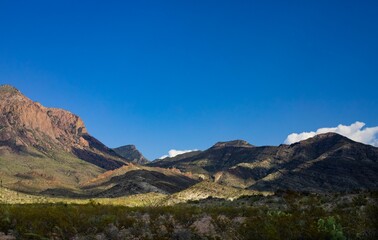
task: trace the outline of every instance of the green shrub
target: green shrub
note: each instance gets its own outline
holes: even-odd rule
[[[327,217],[329,218],[323,219],[319,219],[317,225],[318,223],[318,231],[326,234],[326,237],[330,238],[332,240],[345,240],[346,238],[343,233],[342,229],[341,224],[337,223],[336,218],[332,216]]]

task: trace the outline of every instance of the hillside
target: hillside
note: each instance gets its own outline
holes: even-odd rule
[[[9,85],[1,85],[0,90],[0,175],[3,185],[20,191],[31,192],[37,192],[52,188],[65,188],[75,191],[81,183],[85,182],[110,169],[115,169],[127,164],[127,161],[93,137],[88,133],[82,120],[77,116],[65,110],[53,108],[47,108],[23,95],[20,91]]]
[[[65,110],[53,108],[47,108],[36,102],[29,99],[16,89],[8,85],[2,85],[0,88],[0,134],[1,152],[26,153],[31,146],[45,156],[51,152],[58,151],[63,151],[71,154],[83,160],[87,161],[104,169],[114,169],[124,165],[126,161],[88,133],[83,121],[77,116]]]
[[[118,197],[144,193],[153,193],[170,194],[180,191],[197,183],[197,180],[176,170],[169,170],[160,168],[144,167],[130,163],[132,161],[141,164],[147,161],[135,147],[130,145],[116,149],[120,154],[107,147],[88,133],[82,120],[77,116],[65,110],[44,107],[40,104],[29,99],[16,89],[8,85],[2,85],[0,89],[0,178],[3,185],[7,188],[27,193],[37,193],[51,196],[84,198],[99,197]]]
[[[166,205],[171,205],[180,203],[184,203],[190,201],[194,201],[206,199],[211,198],[223,199],[232,201],[241,197],[242,196],[246,196],[261,195],[268,196],[274,194],[270,192],[265,192],[249,190],[242,189],[223,185],[208,181],[203,181],[186,189],[182,191],[169,195],[164,201]]]
[[[149,166],[156,166],[168,168],[174,167],[186,172],[226,185],[265,191],[272,191],[280,189],[287,189],[301,191],[341,191],[364,190],[378,190],[378,148],[355,142],[338,134],[326,133],[301,142],[290,145],[256,147],[241,141],[234,141],[226,143],[218,143],[206,150],[185,158],[173,159],[168,158],[150,163]]]
[[[130,164],[130,165],[111,171],[106,172],[93,179],[88,182],[83,184],[82,188],[85,193],[91,196],[100,197],[113,197],[126,196],[134,194],[154,192],[164,194],[170,194],[181,191],[199,182],[190,176],[191,175],[184,174],[177,170],[157,168]]]

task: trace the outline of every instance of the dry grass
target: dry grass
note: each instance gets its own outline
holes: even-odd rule
[[[166,198],[166,195],[157,193],[138,194],[125,197],[115,198],[103,198],[85,199],[65,198],[61,198],[36,195],[32,195],[18,192],[10,190],[6,188],[0,188],[0,204],[43,204],[54,203],[77,204],[96,204],[105,205],[126,206],[133,207],[150,206],[154,206],[160,204],[162,200]]]

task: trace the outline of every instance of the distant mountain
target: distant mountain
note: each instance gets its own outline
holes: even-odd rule
[[[149,162],[142,154],[141,152],[136,149],[135,145],[127,145],[120,147],[112,149],[117,153],[117,154],[131,162],[143,165]]]
[[[241,147],[248,148],[255,147],[246,141],[242,140],[232,140],[234,141],[222,142],[217,142],[212,148],[216,149],[216,148],[233,147]]]
[[[14,87],[3,84],[0,88],[0,177],[5,185],[10,186],[14,189],[33,192],[56,186],[61,187],[70,187],[77,186],[80,182],[88,180],[107,170],[116,169],[126,164],[128,162],[88,133],[82,120],[77,116],[67,111],[60,109],[44,107],[40,104],[29,99]]]
[[[355,142],[343,136],[333,133],[325,133],[289,146],[281,146],[279,158],[275,161],[277,165],[276,169],[263,178],[258,180],[251,188],[256,190],[263,189],[298,189],[310,192],[317,192],[325,190],[330,191],[374,190],[378,190],[378,148],[360,143]]]
[[[149,163],[150,166],[179,169],[184,172],[189,172],[204,179],[209,179],[221,184],[264,191],[273,191],[279,189],[288,189],[302,191],[343,191],[367,189],[378,190],[378,148],[356,142],[335,133],[328,133],[319,135],[301,142],[290,145],[255,147],[244,141],[235,141],[219,143],[205,151],[197,153],[186,158],[174,159],[165,159]]]
[[[163,165],[167,164],[167,162],[173,162],[178,161],[182,159],[184,159],[197,155],[203,151],[198,150],[196,151],[194,151],[186,152],[182,154],[177,155],[173,157],[166,156],[163,158],[156,159],[149,163],[154,163],[151,165],[160,165],[158,164],[159,162]]]

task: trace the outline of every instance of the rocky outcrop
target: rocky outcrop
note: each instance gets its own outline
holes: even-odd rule
[[[212,148],[216,148],[231,147],[255,147],[246,141],[242,140],[232,140],[234,141],[223,142],[219,142],[215,144]]]
[[[84,160],[92,163],[105,169],[112,169],[117,168],[125,164],[125,160],[120,157],[113,151],[88,134],[87,130],[81,118],[67,111],[60,109],[43,107],[40,103],[32,101],[12,86],[6,85],[0,86],[0,148],[4,151],[20,152],[25,151],[29,148],[34,148],[43,154],[48,154],[52,151],[64,151],[72,154]]]
[[[133,163],[140,164],[142,165],[148,163],[149,161],[143,156],[141,152],[136,149],[135,145],[126,145],[121,147],[115,148],[113,149],[116,153],[129,161]]]

